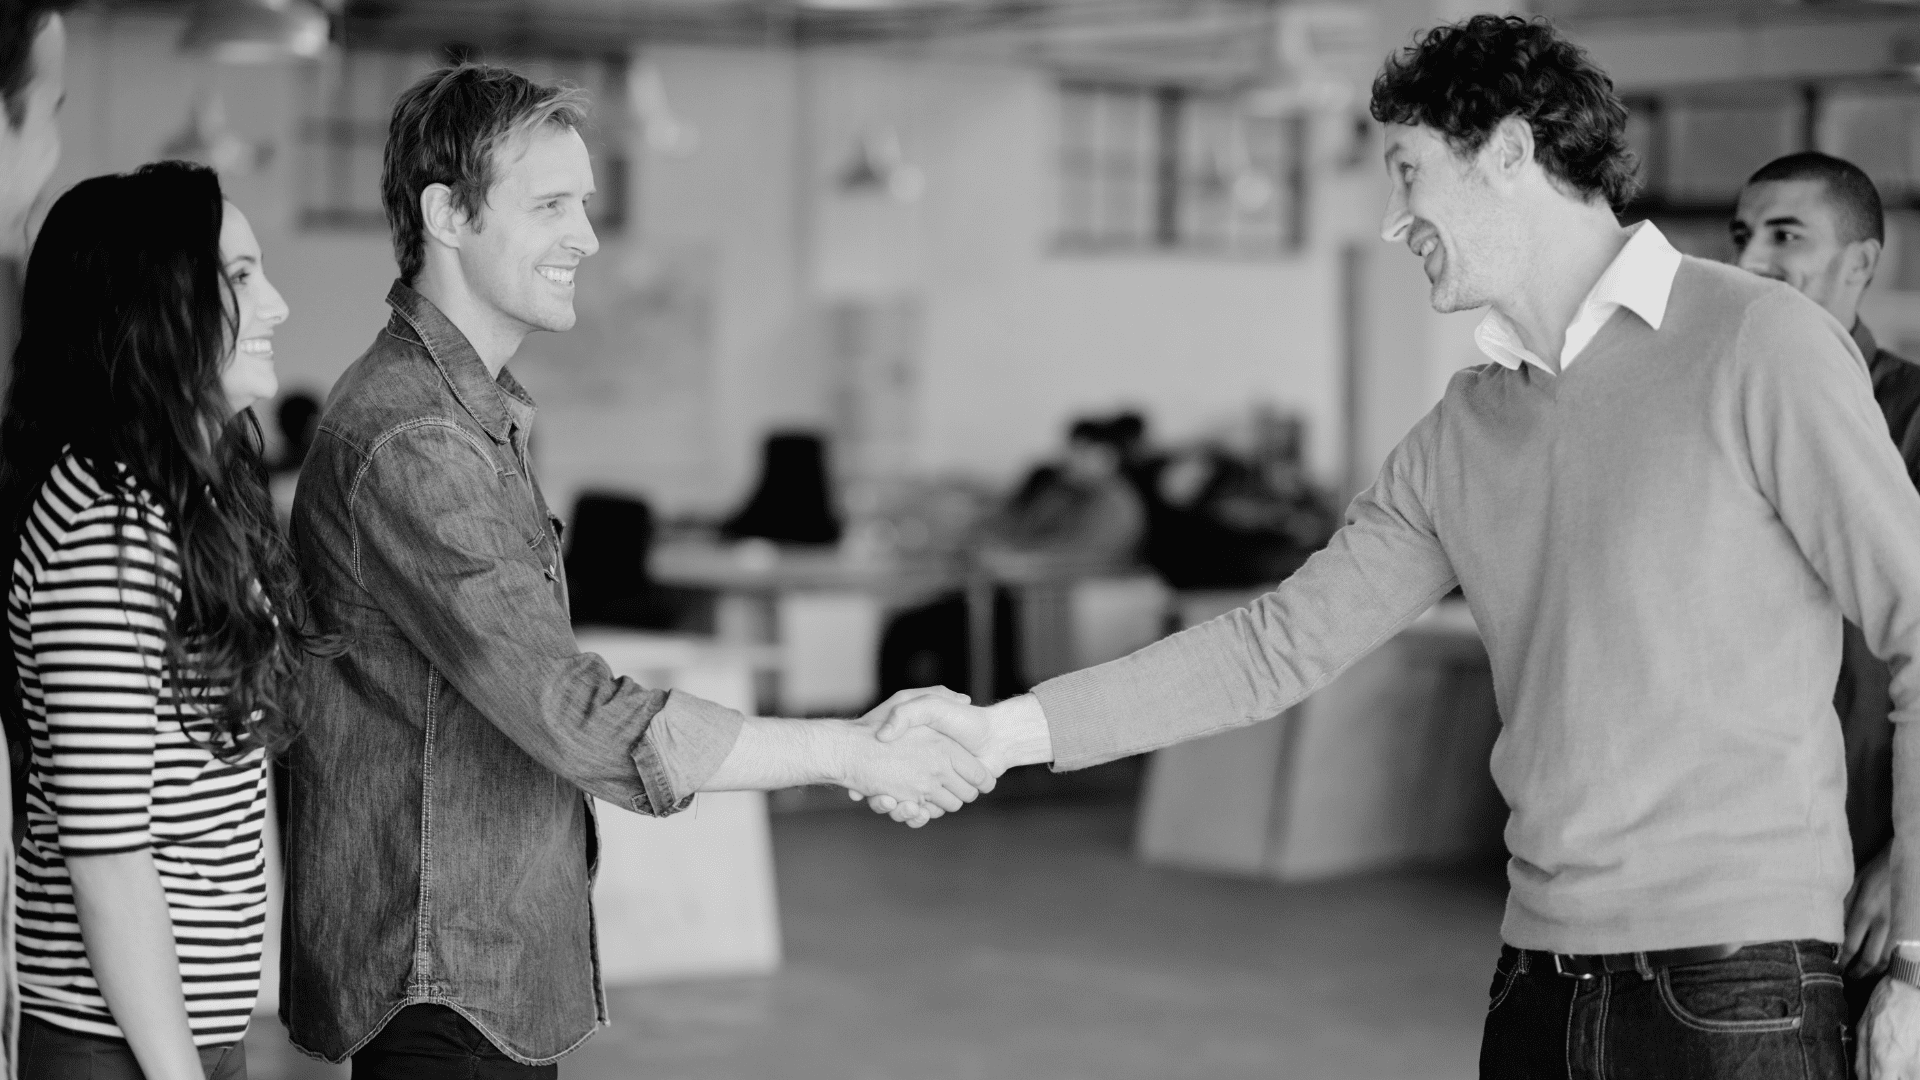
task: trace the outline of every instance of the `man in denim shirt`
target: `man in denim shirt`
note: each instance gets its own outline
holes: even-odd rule
[[[333,1062],[353,1056],[355,1077],[553,1077],[556,1061],[607,1020],[597,963],[589,885],[597,852],[589,794],[652,816],[679,811],[701,790],[742,790],[826,782],[958,808],[991,784],[992,773],[955,744],[935,735],[901,751],[872,739],[870,722],[753,719],[683,693],[646,690],[578,650],[569,624],[558,531],[527,462],[533,403],[505,367],[529,332],[572,327],[574,270],[598,246],[584,209],[593,187],[579,92],[536,85],[504,69],[467,65],[432,73],[397,99],[386,151],[382,190],[402,276],[387,295],[394,316],[335,388],[298,486],[293,538],[321,620],[346,641],[343,654],[311,661],[304,682],[305,728],[291,758],[283,1017],[299,1047]]]

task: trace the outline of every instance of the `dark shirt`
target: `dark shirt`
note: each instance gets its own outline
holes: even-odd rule
[[[346,640],[342,656],[309,659],[299,691],[305,727],[291,752],[282,1015],[297,1046],[336,1062],[360,1049],[404,1005],[432,1002],[456,1008],[509,1057],[544,1064],[578,1045],[606,1018],[589,891],[597,847],[590,794],[643,814],[667,814],[684,807],[732,748],[740,715],[684,694],[644,689],[578,649],[569,622],[558,526],[527,463],[534,404],[508,372],[494,378],[459,330],[424,297],[397,282],[387,298],[395,314],[372,346],[338,381],[303,470],[292,514],[294,547],[321,625]]]
[[[1844,628],[1842,661],[1835,699],[1846,747],[1848,774],[1847,816],[1857,866],[1866,864],[1892,840],[1892,740],[1890,674],[1885,663],[1873,656],[1858,628],[1849,621]],[[1855,321],[1852,334],[1868,364],[1874,395],[1915,486],[1920,488],[1920,366],[1880,348],[1864,322]]]

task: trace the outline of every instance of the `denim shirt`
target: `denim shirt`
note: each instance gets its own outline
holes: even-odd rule
[[[681,693],[650,690],[612,674],[599,657],[579,652],[569,623],[558,526],[527,464],[533,402],[508,372],[494,379],[460,331],[424,297],[398,282],[386,298],[395,314],[370,348],[336,383],[302,474],[293,513],[293,543],[321,626],[343,636],[344,654],[307,661],[301,687],[303,730],[291,752],[281,1014],[297,1047],[335,1062],[362,1048],[401,1007],[422,1002],[452,1006],[516,1061],[542,1065],[578,1046],[605,1018],[590,891],[598,846],[589,794],[649,816],[682,810],[731,749],[743,721],[738,713]]]

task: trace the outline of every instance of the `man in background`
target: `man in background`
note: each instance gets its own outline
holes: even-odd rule
[[[28,228],[35,203],[57,165],[61,147],[56,117],[64,97],[65,26],[61,14],[71,0],[0,0],[0,131],[0,358],[0,373],[8,369],[19,326],[19,278],[29,246]],[[7,1077],[15,1072],[18,1005],[14,972],[14,911],[10,898],[0,915],[0,1057]],[[23,719],[5,709],[9,768],[0,774],[0,834],[12,838],[14,821],[25,820],[16,810],[13,792],[25,790],[17,774],[25,768],[26,744]],[[0,895],[13,896],[13,861],[10,848],[0,867]]]
[[[1858,314],[1860,302],[1875,274],[1885,239],[1882,203],[1870,178],[1852,163],[1815,151],[1777,158],[1753,174],[1742,191],[1729,231],[1740,267],[1787,283],[1831,313],[1848,330],[1866,360],[1875,398],[1911,478],[1920,486],[1920,367],[1882,348]],[[1847,904],[1844,951],[1848,965],[1850,1006],[1857,1017],[1892,952],[1892,724],[1889,668],[1869,651],[1861,631],[1849,621],[1843,631],[1842,664],[1834,700],[1846,745],[1848,779],[1847,812],[1857,876]]]

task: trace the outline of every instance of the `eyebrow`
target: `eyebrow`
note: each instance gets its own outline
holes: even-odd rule
[[[259,260],[256,256],[249,254],[242,254],[227,260],[227,265],[231,265],[239,263],[248,263],[257,264]]]
[[[1806,222],[1795,216],[1788,215],[1769,218],[1762,222],[1762,226],[1789,225],[1804,226]]]

